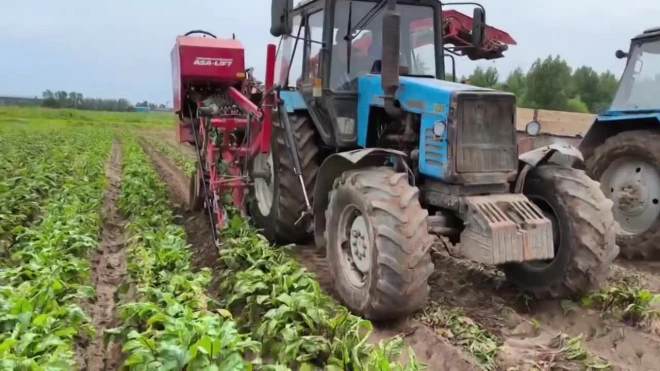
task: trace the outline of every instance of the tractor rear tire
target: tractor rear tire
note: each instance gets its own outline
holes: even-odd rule
[[[660,184],[640,184],[644,191],[644,200],[637,200],[643,210],[630,210],[630,205],[621,206],[620,201],[615,199],[615,192],[620,193],[626,185],[639,189],[639,182],[635,181],[634,176],[638,174],[651,178],[657,179],[660,175],[660,134],[644,130],[637,130],[620,133],[607,139],[603,144],[596,148],[593,154],[586,162],[586,169],[589,176],[600,182],[603,193],[614,201],[614,214],[621,227],[617,240],[621,250],[621,255],[629,259],[660,259],[660,206],[658,202],[660,195],[653,191],[649,192],[652,188],[660,187]],[[636,173],[631,177],[627,177],[628,174],[621,173],[618,178],[631,178],[620,184],[616,184],[616,171],[626,171],[625,166],[631,167]],[[641,220],[643,226],[634,224],[639,217],[648,211],[647,220]]]
[[[507,278],[518,286],[541,299],[556,299],[582,295],[597,289],[602,281],[606,279],[612,262],[619,252],[616,242],[616,223],[611,212],[612,202],[603,195],[598,183],[589,178],[583,171],[556,165],[543,165],[529,171],[522,191],[553,222],[553,234],[555,245],[555,257],[551,261],[528,263],[506,264],[503,268]]]
[[[292,159],[285,141],[285,131],[279,122],[273,122],[273,132],[271,144],[272,163],[271,180],[272,191],[270,205],[260,207],[260,201],[256,186],[252,188],[252,196],[250,202],[250,215],[257,226],[270,242],[283,244],[298,243],[305,243],[311,239],[310,222],[295,224],[305,207],[305,199],[298,179],[295,173]],[[291,124],[300,158],[305,186],[310,203],[313,202],[313,191],[319,168],[318,153],[319,149],[316,140],[317,133],[311,118],[305,115],[290,115],[289,119]],[[254,159],[250,165],[253,171]]]
[[[428,295],[428,278],[434,269],[429,252],[433,240],[427,230],[428,212],[420,206],[418,188],[409,185],[407,173],[398,173],[387,166],[345,171],[341,177],[336,179],[330,192],[326,218],[327,257],[337,293],[342,302],[354,313],[370,320],[390,320],[407,316],[421,309]]]

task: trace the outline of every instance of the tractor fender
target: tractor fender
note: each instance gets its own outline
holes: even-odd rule
[[[556,143],[539,148],[519,155],[519,172],[516,180],[514,192],[521,194],[525,178],[530,169],[540,166],[546,163],[553,163],[570,167],[582,164],[584,160],[582,153],[573,145]]]
[[[329,193],[333,187],[335,179],[342,175],[345,171],[359,168],[375,166],[385,166],[389,159],[393,156],[399,159],[404,159],[408,156],[403,152],[397,150],[380,148],[368,148],[336,153],[326,158],[319,169],[317,179],[314,188],[313,206],[314,224],[314,235],[317,248],[325,248],[325,229],[326,223],[325,212],[327,208]]]
[[[583,161],[584,160],[581,152],[574,146],[567,144],[556,143],[539,148],[519,155],[519,161],[531,166],[531,167],[535,167],[547,162],[552,158],[550,162],[563,164],[566,160],[571,162],[575,160]]]

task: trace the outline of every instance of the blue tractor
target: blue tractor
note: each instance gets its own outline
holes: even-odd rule
[[[616,51],[616,57],[628,60],[616,94],[608,110],[599,115],[579,145],[586,160],[586,170],[591,177],[600,182],[603,193],[614,202],[613,214],[620,227],[617,240],[623,256],[629,258],[660,259],[660,27],[648,30],[633,38],[628,52]]]
[[[429,251],[436,241],[449,241],[450,253],[484,264],[500,267],[511,281],[539,297],[561,297],[584,293],[597,287],[617,253],[611,202],[583,171],[566,166],[582,156],[575,147],[556,145],[518,155],[516,135],[516,100],[513,94],[445,81],[442,26],[443,6],[438,0],[310,0],[293,7],[292,0],[273,0],[271,34],[280,38],[276,71],[280,98],[274,123],[272,152],[259,156],[250,164],[254,182],[250,215],[269,240],[281,243],[303,243],[313,238],[317,247],[325,253],[339,299],[355,313],[376,321],[405,316],[422,308],[429,291],[428,278],[435,268]],[[473,46],[483,44],[486,13],[481,6],[475,7],[471,34]],[[431,29],[420,33],[420,23]]]

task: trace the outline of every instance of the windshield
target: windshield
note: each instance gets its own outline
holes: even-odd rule
[[[660,38],[652,41],[638,41],[631,49],[629,60],[622,77],[620,85],[610,110],[617,111],[650,110],[656,110],[660,109]]]
[[[375,5],[373,2],[353,1],[339,1],[336,6],[334,33],[334,42],[332,48],[331,77],[330,87],[334,90],[356,90],[355,80],[358,76],[377,72],[375,61],[381,60],[382,46],[382,23],[384,10],[380,10],[363,28],[356,31],[352,40],[347,42],[344,38],[350,30],[354,28]],[[415,75],[426,75],[435,76],[436,64],[435,60],[433,8],[425,6],[398,5],[397,10],[401,16],[400,65],[408,69],[408,74]],[[349,59],[347,50],[350,42],[351,50]]]

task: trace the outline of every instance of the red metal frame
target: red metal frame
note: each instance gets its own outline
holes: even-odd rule
[[[269,44],[267,50],[266,77],[263,103],[261,107],[252,102],[241,90],[231,86],[226,89],[227,95],[246,115],[230,114],[210,119],[206,118],[200,118],[200,135],[202,139],[207,141],[205,158],[206,162],[205,166],[210,172],[210,191],[213,196],[213,207],[219,228],[225,223],[225,209],[221,199],[226,192],[231,192],[233,204],[241,209],[244,214],[247,208],[244,202],[245,193],[249,185],[248,174],[243,174],[244,165],[258,154],[270,152],[271,142],[273,105],[275,101],[274,84],[276,45]],[[238,145],[230,141],[230,136],[236,131],[246,130],[250,124],[250,146],[246,147],[242,144]],[[205,129],[208,123],[222,133],[222,142],[216,147]],[[218,170],[217,165],[220,159],[228,165],[227,173],[222,176]],[[199,107],[203,106],[202,102],[198,102]]]

